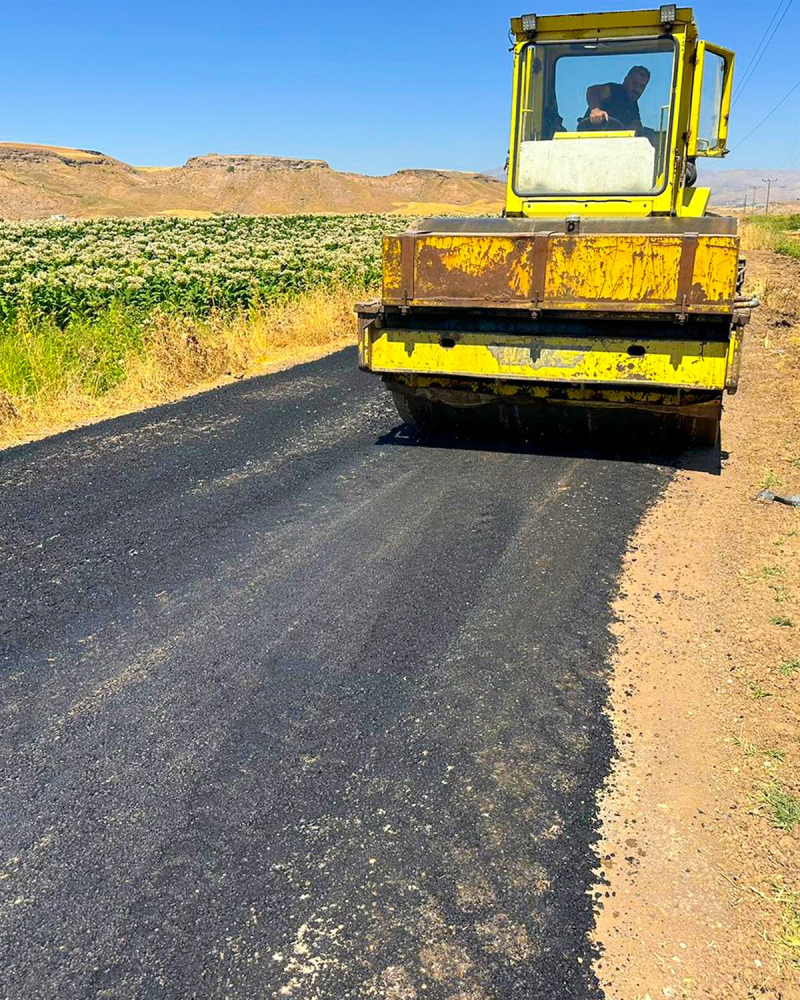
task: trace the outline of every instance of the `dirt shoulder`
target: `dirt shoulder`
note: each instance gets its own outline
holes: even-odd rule
[[[603,820],[597,940],[603,953],[596,970],[609,1000],[800,998],[800,510],[754,499],[763,485],[783,494],[800,494],[800,264],[764,250],[748,253],[749,284],[765,301],[747,331],[741,391],[726,403],[722,446],[725,453],[721,476],[681,470],[639,530],[627,558],[617,613],[618,654],[613,682],[613,720],[620,754],[601,806]]]

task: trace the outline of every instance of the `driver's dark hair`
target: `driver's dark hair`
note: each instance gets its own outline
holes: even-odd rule
[[[648,68],[644,66],[640,65],[636,65],[631,67],[626,76],[630,76],[630,75],[635,73],[645,75],[649,79],[651,74]]]

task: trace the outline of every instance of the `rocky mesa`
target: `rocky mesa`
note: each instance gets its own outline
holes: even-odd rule
[[[437,212],[476,213],[500,211],[504,197],[504,183],[485,174],[428,169],[406,169],[383,177],[336,171],[324,160],[274,156],[209,154],[190,158],[184,165],[175,167],[136,167],[95,150],[7,142],[0,144],[0,218],[13,219],[45,218],[62,214],[70,217],[123,216],[147,216],[160,214],[201,215],[230,212],[248,214],[283,213]]]

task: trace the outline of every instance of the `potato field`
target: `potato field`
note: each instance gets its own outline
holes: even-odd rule
[[[406,228],[408,220],[386,215],[221,216],[203,219],[163,217],[0,222],[0,444],[13,443],[63,427],[171,399],[217,379],[254,373],[269,365],[290,363],[355,342],[354,302],[379,290],[381,234]]]
[[[113,304],[145,313],[157,309],[203,317],[213,311],[245,309],[315,288],[342,285],[367,288],[380,283],[380,241],[382,233],[403,228],[404,220],[382,215],[310,215],[302,216],[219,216],[206,219],[155,218],[145,219],[114,218],[0,223],[0,324],[15,320],[20,314],[53,319],[62,327],[72,319],[95,319]]]

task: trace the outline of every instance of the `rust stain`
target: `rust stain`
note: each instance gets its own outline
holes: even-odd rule
[[[448,298],[480,298],[492,301],[504,301],[529,298],[531,289],[531,257],[533,250],[533,241],[493,236],[428,236],[417,240],[415,268],[415,298],[429,299],[438,296]]]
[[[678,288],[685,240],[681,235],[614,235],[610,234],[552,235],[547,239],[547,263],[534,255],[535,237],[527,236],[425,234],[406,246],[398,236],[385,237],[383,259],[384,296],[387,301],[399,301],[403,293],[405,271],[412,277],[413,303],[431,305],[441,300],[469,305],[502,304],[519,308],[528,308],[533,298],[549,309],[597,309],[611,303],[618,312],[675,311],[689,306],[693,312],[724,312],[733,305],[737,269],[738,243],[736,237],[699,237],[690,283]],[[544,274],[534,277],[538,260]],[[414,260],[405,259],[414,245]]]
[[[383,240],[382,255],[383,289],[385,298],[393,298],[401,292],[402,286],[402,245],[399,236],[385,236]]]

